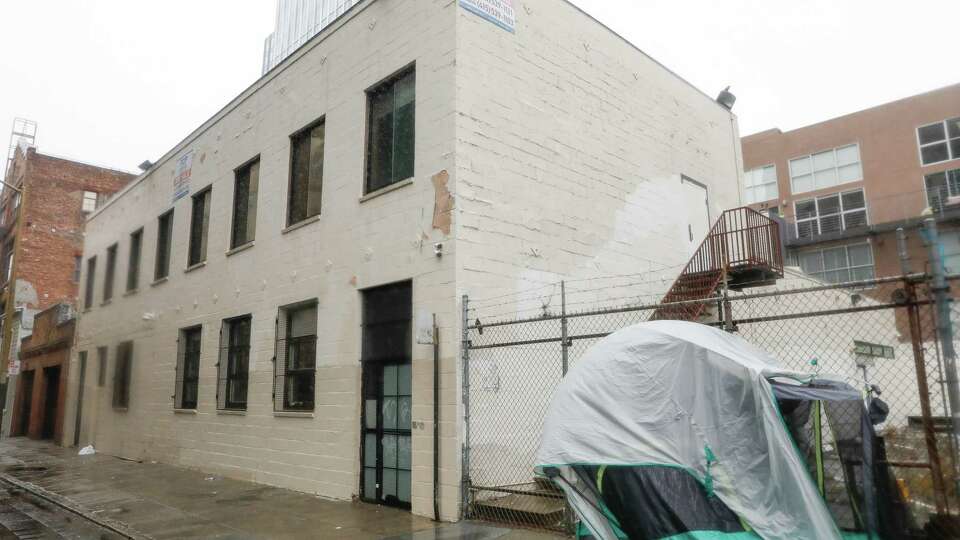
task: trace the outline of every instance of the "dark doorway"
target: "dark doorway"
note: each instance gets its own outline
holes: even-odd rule
[[[33,394],[35,371],[22,371],[20,376],[22,380],[20,387],[21,391],[20,400],[20,414],[18,418],[18,426],[16,435],[26,436],[29,432],[30,418],[32,410]]]
[[[54,366],[43,369],[44,378],[46,382],[44,395],[42,431],[41,436],[42,439],[53,439],[55,435],[57,417],[61,366]]]
[[[363,291],[363,333],[362,344],[363,404],[362,425],[363,437],[361,450],[363,466],[361,485],[362,498],[366,501],[409,509],[411,502],[411,441],[412,377],[411,366],[412,344],[412,287],[409,281]]]

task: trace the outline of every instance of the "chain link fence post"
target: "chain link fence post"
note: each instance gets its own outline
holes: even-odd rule
[[[935,219],[927,218],[924,225],[926,231],[932,277],[931,289],[934,297],[937,333],[940,339],[944,363],[946,383],[952,429],[951,437],[954,450],[958,447],[958,436],[960,436],[960,389],[957,370],[956,355],[951,317],[951,304],[952,300],[949,295],[950,288],[946,280],[944,263],[942,257],[942,247],[939,240],[937,225]],[[953,454],[952,459],[954,464],[953,471],[957,471],[958,456]],[[958,491],[960,491],[960,476],[954,476]]]
[[[470,362],[469,347],[470,343],[469,336],[469,297],[465,293],[462,297],[462,317],[461,321],[462,329],[461,355],[462,367],[462,393],[464,428],[463,434],[464,438],[462,447],[461,498],[461,519],[470,519],[469,510],[470,482]]]
[[[561,281],[561,338],[562,360],[562,377],[566,377],[569,366],[569,355],[568,323],[566,309],[566,292],[565,281]]]

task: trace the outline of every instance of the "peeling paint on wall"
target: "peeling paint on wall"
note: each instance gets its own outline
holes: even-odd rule
[[[435,191],[435,204],[432,227],[443,232],[446,236],[450,234],[452,215],[452,211],[454,207],[454,199],[448,188],[449,178],[448,171],[444,170],[431,177]]]

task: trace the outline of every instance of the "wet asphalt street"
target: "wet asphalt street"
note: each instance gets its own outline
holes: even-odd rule
[[[121,537],[55,505],[49,503],[17,488],[0,484],[0,539],[117,539]]]

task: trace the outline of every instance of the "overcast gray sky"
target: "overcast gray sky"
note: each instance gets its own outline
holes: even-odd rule
[[[137,0],[1,0],[0,5],[0,139],[5,148],[14,116],[37,120],[41,151],[131,170],[144,159],[157,159],[259,76],[263,41],[273,26],[274,0],[168,0],[164,2]],[[960,81],[958,54],[959,0],[577,0],[574,2],[711,96],[730,83],[739,100],[736,107],[743,135],[776,126],[786,130]]]

